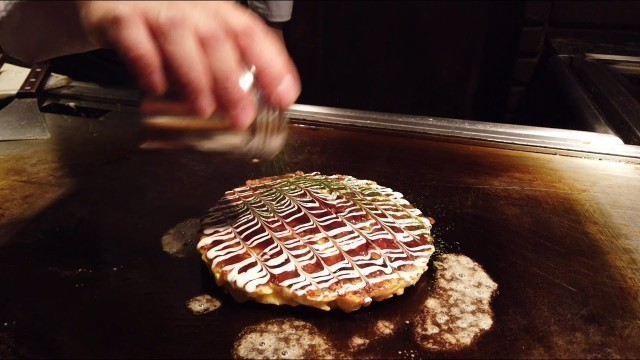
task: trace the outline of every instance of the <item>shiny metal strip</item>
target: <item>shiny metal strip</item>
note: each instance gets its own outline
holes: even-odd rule
[[[533,147],[541,149],[552,149],[574,151],[590,154],[617,156],[640,159],[640,146],[625,145],[622,140],[614,135],[572,130],[465,120],[385,113],[337,108],[297,104],[291,107],[286,113],[290,120],[294,124],[357,128],[365,130],[374,130],[386,132],[398,132],[412,134],[432,135],[456,139],[464,139],[475,140],[497,145],[511,145]]]

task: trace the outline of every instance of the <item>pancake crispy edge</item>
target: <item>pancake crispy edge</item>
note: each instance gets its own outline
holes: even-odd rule
[[[434,249],[430,233],[431,223],[398,193],[368,180],[361,180],[345,175],[326,176],[315,173],[296,173],[247,181],[245,186],[227,192],[215,207],[210,210],[202,223],[201,239],[197,246],[204,262],[208,264],[216,280],[217,285],[223,287],[239,302],[250,300],[266,304],[298,306],[304,305],[324,310],[338,308],[346,312],[354,311],[375,301],[380,301],[404,293],[404,289],[415,284],[427,269],[427,263]],[[365,250],[352,256],[339,245],[341,239],[336,240],[328,236],[340,254],[344,254],[344,262],[352,265],[351,274],[358,272],[360,265],[374,263],[381,269],[371,272],[370,279],[360,271],[361,278],[339,277],[340,271],[328,272],[338,281],[326,286],[307,286],[305,291],[286,285],[287,281],[278,280],[278,275],[268,274],[268,280],[253,286],[249,286],[255,278],[237,280],[244,275],[261,271],[280,257],[293,260],[283,266],[287,268],[295,267],[290,273],[306,275],[301,264],[290,253],[276,233],[266,229],[273,223],[276,229],[291,230],[282,241],[297,244],[293,252],[304,252],[304,246],[309,248],[307,254],[322,265],[324,270],[342,266],[331,263],[331,256],[323,257],[313,249],[321,247],[312,240],[332,232],[322,227],[317,219],[297,227],[288,224],[275,201],[264,200],[273,188],[285,184],[276,190],[284,193],[281,197],[294,199],[290,203],[295,204],[295,198],[282,189],[288,186],[287,182],[295,183],[293,193],[309,194],[316,203],[326,205],[323,209],[312,208],[334,222],[342,221],[345,228],[353,230],[345,237],[364,238]],[[270,235],[261,234],[248,239],[248,231],[240,235],[246,224],[240,221],[243,217],[248,224],[258,216],[263,218],[270,210],[275,219],[261,218],[256,227]],[[392,238],[388,249],[377,247],[375,237],[382,235],[384,229],[387,238]],[[350,201],[359,205],[341,213],[339,206],[328,210],[323,197],[330,203],[351,205]],[[262,242],[251,241],[262,236],[268,245],[253,247],[249,244]],[[367,216],[346,220],[353,212],[359,210]],[[314,215],[298,203],[300,212],[305,214],[311,219]],[[269,257],[265,250],[282,247],[282,252],[274,251]],[[386,217],[380,219],[372,215],[373,211],[378,211]],[[294,231],[308,226],[316,232]],[[211,239],[216,237],[231,240],[215,242]],[[244,251],[230,252],[230,248],[244,248]],[[377,198],[367,203],[374,193]],[[306,197],[301,197],[299,202],[308,201]],[[401,244],[399,238],[403,238],[406,242]],[[355,259],[364,259],[359,263]],[[260,201],[253,201],[260,196]],[[399,229],[394,232],[394,225]],[[374,224],[368,227],[367,222]]]

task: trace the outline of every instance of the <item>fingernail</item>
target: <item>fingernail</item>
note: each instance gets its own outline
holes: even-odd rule
[[[289,106],[295,102],[299,95],[301,90],[299,85],[290,74],[286,74],[277,87],[275,93],[274,103],[283,108],[285,108]]]

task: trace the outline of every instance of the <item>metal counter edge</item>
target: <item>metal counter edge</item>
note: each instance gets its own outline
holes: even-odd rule
[[[494,145],[521,146],[550,150],[564,150],[593,155],[603,155],[635,159],[640,159],[640,146],[627,145],[619,138],[614,135],[583,131],[477,121],[365,111],[310,105],[295,104],[285,112],[292,124],[307,125],[316,125],[379,131],[433,136],[460,139],[474,140]]]

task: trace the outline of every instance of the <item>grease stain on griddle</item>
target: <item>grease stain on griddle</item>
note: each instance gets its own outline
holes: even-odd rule
[[[244,329],[240,334],[234,344],[233,357],[237,359],[270,359],[293,358],[326,359],[343,358],[326,337],[314,326],[307,322],[291,318],[280,318],[267,321]]]
[[[421,306],[415,319],[414,336],[417,343],[426,350],[437,351],[457,351],[469,346],[493,326],[493,312],[490,306],[491,300],[496,291],[498,286],[483,269],[480,265],[464,255],[446,254],[433,263],[436,270],[436,281],[435,288]]]
[[[176,257],[186,257],[195,252],[194,248],[199,238],[200,219],[196,218],[192,218],[178,224],[164,234],[161,239],[162,247],[164,252]]]
[[[186,302],[187,307],[196,315],[200,315],[204,314],[209,313],[218,309],[222,305],[221,301],[207,294],[204,294],[194,297]]]
[[[366,330],[366,333],[355,334],[349,339],[348,346],[350,352],[356,352],[365,348],[371,344],[371,342],[379,339],[394,336],[397,326],[395,322],[388,320],[383,320],[381,319],[376,322]]]
[[[366,338],[359,335],[354,335],[349,341],[348,346],[349,344],[349,351],[354,352],[364,348],[367,347],[370,342],[370,340]]]
[[[383,337],[389,336],[393,334],[395,330],[395,325],[393,322],[386,320],[379,320],[376,324],[374,328],[375,332],[378,336]]]

